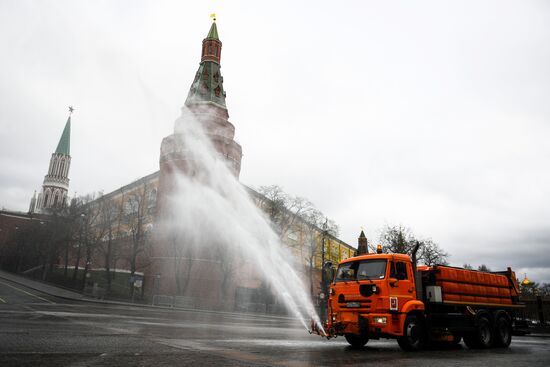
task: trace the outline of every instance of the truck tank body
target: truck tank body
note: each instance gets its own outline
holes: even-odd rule
[[[519,288],[516,281],[514,272],[510,271],[494,273],[438,265],[431,267],[418,267],[418,270],[424,273],[423,279],[429,279],[427,283],[441,287],[442,302],[449,304],[465,304],[510,307],[518,303],[518,298]]]

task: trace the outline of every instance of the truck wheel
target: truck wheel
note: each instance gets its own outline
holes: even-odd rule
[[[489,320],[485,317],[479,317],[476,328],[474,332],[464,336],[464,341],[467,346],[471,349],[483,349],[490,348],[493,343],[493,334],[491,326]]]
[[[509,320],[506,316],[502,315],[497,318],[495,323],[494,334],[494,346],[499,347],[505,348],[509,346],[511,342],[512,336],[512,329],[511,324]]]
[[[345,338],[348,343],[354,348],[360,348],[367,344],[368,340],[369,340],[368,337],[360,335],[352,334],[344,334]]]
[[[397,339],[399,345],[403,350],[408,351],[416,351],[421,349],[424,347],[426,339],[425,337],[425,333],[422,321],[415,315],[408,315],[405,321],[404,332],[403,336]]]

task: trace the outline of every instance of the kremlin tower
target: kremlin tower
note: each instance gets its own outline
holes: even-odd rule
[[[202,42],[201,61],[191,86],[180,118],[177,122],[173,134],[163,139],[161,146],[160,163],[159,191],[161,195],[159,199],[159,205],[162,209],[163,198],[174,189],[175,174],[180,173],[193,174],[189,171],[188,156],[178,136],[181,132],[178,126],[185,123],[186,119],[194,119],[199,122],[217,150],[235,176],[239,177],[241,167],[242,147],[234,140],[235,126],[228,120],[229,116],[225,101],[226,93],[224,89],[220,63],[222,43],[218,36],[217,27],[215,17],[207,36]]]
[[[44,213],[53,208],[67,205],[67,197],[69,185],[69,178],[68,178],[71,160],[70,151],[70,142],[71,116],[73,108],[69,107],[70,113],[64,129],[56,149],[52,155],[50,161],[48,172],[44,179],[41,192],[36,198],[36,192],[31,201],[29,211],[31,213]]]
[[[220,158],[224,162],[237,179],[241,169],[242,147],[234,140],[235,128],[229,120],[220,62],[222,43],[218,36],[217,26],[214,20],[206,37],[202,42],[201,62],[195,74],[184,105],[181,110],[181,115],[176,121],[173,134],[164,138],[161,144],[160,154],[156,214],[157,227],[154,254],[158,261],[147,270],[163,280],[160,288],[156,290],[162,294],[173,292],[177,295],[184,294],[202,301],[202,307],[211,307],[221,303],[220,285],[226,280],[219,266],[212,268],[212,263],[219,262],[219,255],[214,253],[215,244],[209,244],[190,251],[188,246],[171,227],[173,213],[169,198],[178,190],[177,181],[180,175],[193,176],[199,173],[200,165],[195,164],[193,154],[185,145],[186,124],[199,123]],[[189,282],[192,273],[194,279],[201,279],[201,282]]]

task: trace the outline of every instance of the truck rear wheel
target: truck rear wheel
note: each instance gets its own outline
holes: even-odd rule
[[[471,349],[483,349],[490,348],[493,343],[493,331],[490,324],[489,320],[485,317],[479,317],[476,328],[474,332],[464,336],[464,341],[467,346]]]
[[[360,348],[367,344],[368,340],[369,340],[368,337],[360,335],[352,334],[344,334],[345,338],[348,343],[354,348]]]
[[[419,350],[423,348],[426,340],[424,327],[421,319],[420,319],[415,315],[408,315],[405,321],[404,330],[404,335],[397,339],[399,345],[403,350],[408,351],[415,351]]]
[[[500,347],[505,348],[509,346],[511,342],[512,336],[512,330],[511,323],[508,317],[504,315],[499,315],[496,320],[494,331],[494,343],[495,347]]]

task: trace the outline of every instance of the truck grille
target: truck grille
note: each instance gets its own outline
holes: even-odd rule
[[[371,306],[372,300],[368,299],[364,299],[363,297],[357,296],[350,296],[346,297],[341,293],[338,298],[338,302],[340,307],[344,308],[362,310],[370,310]]]

